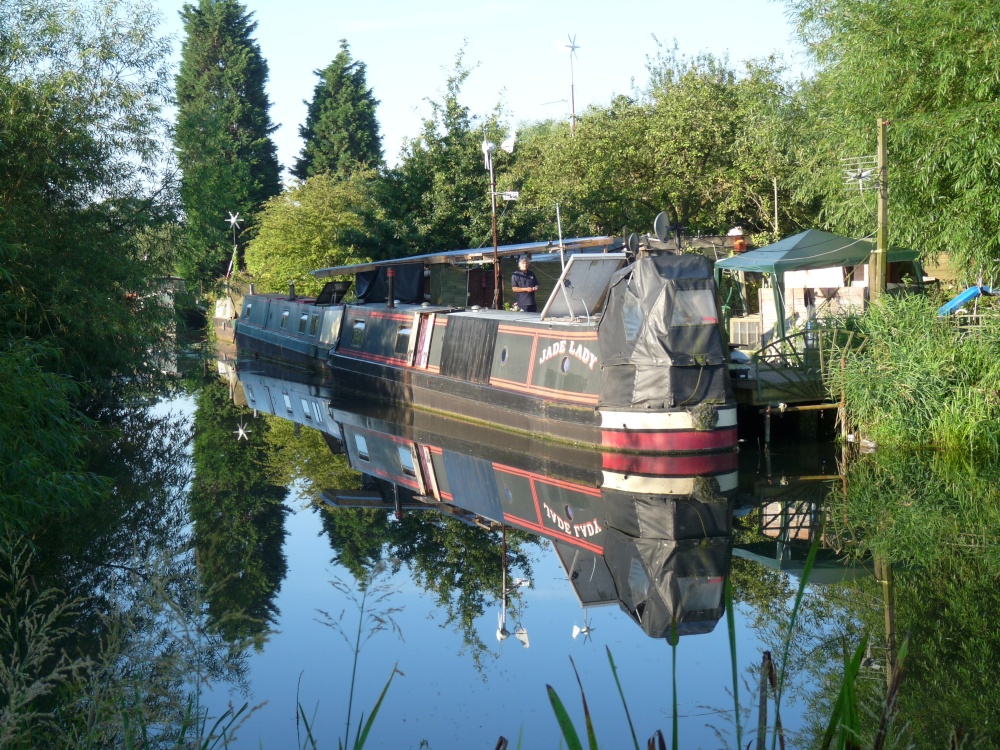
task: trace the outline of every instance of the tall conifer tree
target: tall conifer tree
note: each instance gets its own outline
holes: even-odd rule
[[[253,36],[257,23],[238,0],[201,0],[196,4],[186,4],[181,12],[186,34],[183,44],[181,64],[176,83],[178,110],[175,144],[182,173],[181,194],[186,216],[187,248],[178,270],[192,280],[206,280],[224,272],[233,249],[226,219],[230,212],[239,212],[245,229],[264,201],[280,191],[280,169],[275,146],[270,136],[275,130],[269,115],[270,102],[265,91],[269,69]]]
[[[340,52],[325,69],[313,71],[320,79],[315,87],[312,101],[308,103],[306,123],[298,129],[305,145],[291,173],[301,179],[324,173],[346,173],[360,167],[376,168],[382,163],[382,144],[375,112],[378,102],[366,82],[366,67],[363,62],[352,59],[347,41],[342,39],[340,43]]]

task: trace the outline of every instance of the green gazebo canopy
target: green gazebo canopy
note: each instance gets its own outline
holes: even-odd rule
[[[843,237],[820,230],[810,229],[767,246],[717,261],[715,267],[718,275],[718,270],[753,271],[774,274],[780,278],[787,271],[865,264],[875,245],[869,241]],[[919,254],[915,250],[890,248],[887,262],[894,262],[915,260]]]
[[[778,336],[785,336],[785,314],[780,297],[784,289],[784,274],[788,271],[807,270],[840,266],[855,266],[867,263],[870,255],[876,248],[870,241],[843,237],[822,230],[811,229],[783,239],[773,244],[724,259],[715,262],[715,280],[720,283],[723,270],[768,273],[773,275],[772,287],[777,318]],[[918,251],[889,247],[887,262],[892,263],[918,260]]]

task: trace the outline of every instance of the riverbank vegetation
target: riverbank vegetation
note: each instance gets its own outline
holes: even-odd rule
[[[995,317],[985,316],[983,324],[961,326],[962,318],[936,318],[939,301],[927,296],[886,297],[852,322],[863,336],[861,347],[846,358],[844,370],[831,372],[831,389],[838,398],[842,393],[847,407],[850,430],[887,448],[908,450],[918,447],[932,447],[960,461],[994,457],[1000,450],[1000,361],[996,356],[1000,343],[1000,328]]]

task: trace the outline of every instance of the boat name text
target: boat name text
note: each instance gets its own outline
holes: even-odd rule
[[[541,364],[558,355],[567,353],[568,347],[568,354],[578,359],[586,365],[592,371],[598,358],[589,348],[573,340],[560,340],[549,345],[542,350],[538,363]]]
[[[543,503],[543,507],[548,518],[552,522],[557,526],[559,530],[567,534],[571,534],[576,537],[589,537],[594,535],[603,531],[596,518],[592,521],[584,523],[575,524],[570,521],[565,519],[557,512],[552,510],[547,504]]]

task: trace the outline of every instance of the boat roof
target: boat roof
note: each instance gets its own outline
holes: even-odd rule
[[[351,265],[325,268],[312,271],[312,275],[319,278],[359,273],[385,267],[407,264],[438,264],[468,262],[490,262],[495,252],[489,246],[459,250],[445,251]],[[506,257],[528,253],[543,253],[558,252],[560,245],[559,240],[544,241],[500,246],[495,253],[501,257]],[[621,240],[606,236],[566,239],[560,244],[568,252],[584,250],[590,248],[608,248],[612,246],[616,248],[621,245]]]

